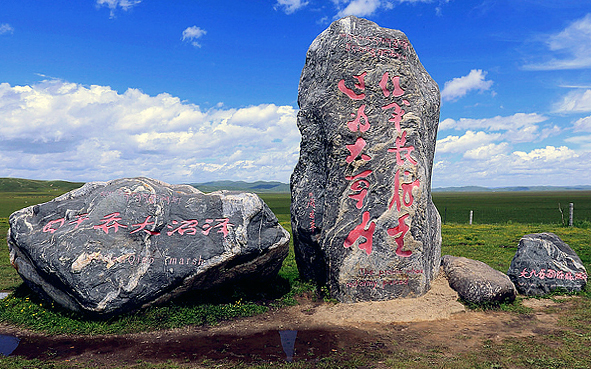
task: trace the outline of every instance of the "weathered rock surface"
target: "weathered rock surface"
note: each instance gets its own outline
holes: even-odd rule
[[[29,207],[10,215],[8,238],[11,262],[26,283],[44,298],[50,298],[70,310],[107,316],[166,301],[188,290],[211,288],[224,282],[242,278],[267,278],[275,276],[288,252],[289,233],[280,226],[275,216],[259,197],[253,194],[224,191],[205,194],[190,186],[182,185],[176,186],[146,178],[136,178],[90,183],[46,203]]]
[[[461,298],[466,301],[478,304],[489,303],[511,302],[515,300],[517,292],[514,285],[511,281],[508,276],[492,268],[483,262],[463,257],[457,257],[446,255],[442,259],[443,270],[447,277],[451,288],[456,291]]]
[[[520,294],[529,295],[545,295],[557,289],[563,289],[569,292],[581,291],[586,285],[588,276],[585,268],[581,260],[573,249],[553,233],[528,234],[521,238],[516,254],[513,258],[507,274],[514,284]]]
[[[332,296],[343,302],[371,301],[424,295],[439,270],[441,238],[439,215],[431,199],[431,175],[439,116],[439,88],[424,69],[407,37],[400,31],[382,28],[370,21],[350,16],[335,22],[314,40],[309,49],[300,80],[298,126],[302,135],[300,157],[291,179],[292,201],[291,214],[297,265],[302,277],[328,286]]]

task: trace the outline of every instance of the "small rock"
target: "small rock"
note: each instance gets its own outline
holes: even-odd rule
[[[223,283],[243,278],[263,279],[275,276],[288,252],[289,233],[280,226],[275,216],[259,197],[254,194],[224,191],[205,194],[188,185],[173,185],[147,178],[132,178],[90,183],[46,203],[29,207],[13,213],[9,219],[10,226],[8,237],[11,262],[28,286],[44,298],[53,300],[68,309],[93,315],[109,316],[166,301],[189,290],[206,290]]]
[[[447,276],[451,288],[455,290],[463,300],[477,304],[492,303],[510,302],[514,301],[517,293],[515,287],[509,278],[504,274],[492,268],[483,262],[462,257],[457,257],[446,255],[442,259],[443,270]]]
[[[526,295],[545,295],[557,289],[563,289],[569,292],[581,291],[586,286],[588,274],[581,260],[573,249],[553,233],[527,234],[521,238],[518,248],[507,273],[520,293]]]

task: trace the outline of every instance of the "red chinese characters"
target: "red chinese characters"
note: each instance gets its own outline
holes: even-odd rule
[[[372,251],[373,236],[376,226],[375,222],[369,222],[370,214],[368,211],[365,211],[362,216],[362,220],[361,224],[357,225],[349,234],[345,240],[344,245],[347,248],[353,245],[360,237],[364,237],[365,241],[359,243],[359,248],[365,251],[369,255]]]
[[[401,123],[404,115],[406,113],[402,106],[410,106],[410,103],[405,99],[393,101],[381,107],[383,111],[389,111],[391,115],[387,122],[393,123],[396,131],[396,136],[394,140],[394,147],[387,150],[387,151],[395,154],[397,169],[394,180],[394,189],[392,198],[389,205],[389,210],[395,206],[399,214],[398,225],[387,230],[387,233],[394,238],[397,245],[396,254],[401,257],[408,257],[412,255],[412,251],[404,250],[404,238],[410,229],[409,225],[405,222],[410,218],[409,208],[413,205],[414,201],[413,189],[420,186],[419,179],[412,179],[412,169],[419,163],[410,155],[416,148],[411,145],[407,145],[407,131],[402,129]],[[400,84],[400,76],[392,76],[387,72],[383,74],[379,85],[385,98],[401,98],[405,93]]]
[[[404,90],[400,87],[400,76],[396,76],[392,77],[392,82],[394,87],[392,91],[391,91],[387,88],[388,84],[389,74],[387,71],[386,73],[384,73],[380,82],[379,85],[385,97],[389,97],[391,93],[393,97],[399,97],[403,95],[404,94]]]
[[[58,219],[52,220],[45,225],[42,230],[45,234],[48,232],[52,234],[60,228],[65,224],[65,218],[62,218]],[[75,224],[75,228],[73,229],[77,229],[81,223],[88,219],[87,214],[79,214],[81,215],[76,215],[76,219],[73,220],[68,223],[69,225]]]
[[[365,104],[360,106],[356,114],[351,112],[351,117],[355,119],[346,123],[348,127],[353,133],[358,130],[361,132],[366,132],[370,127],[367,116],[365,113],[365,109],[366,105]]]
[[[346,157],[346,162],[348,163],[352,163],[357,157],[361,157],[362,160],[367,161],[371,160],[371,159],[368,155],[364,154],[362,154],[362,150],[366,147],[366,142],[363,138],[359,137],[358,137],[354,145],[346,145],[347,149],[350,151],[350,155]]]
[[[217,233],[223,233],[224,236],[227,236],[229,231],[228,230],[228,226],[233,226],[233,224],[231,224],[230,225],[228,217],[223,219],[215,219],[216,222],[221,222],[213,226],[212,227],[212,223],[215,221],[212,219],[206,219],[205,223],[202,227],[202,233],[205,235],[209,235],[210,230],[214,228],[220,228]]]
[[[171,225],[167,225],[167,229],[168,228],[172,230],[167,232],[167,235],[170,236],[176,233],[182,236],[186,233],[189,235],[194,235],[197,233],[197,229],[198,221],[196,220],[184,220],[179,223],[177,220],[173,220]]]
[[[87,214],[79,214],[81,215],[76,215],[76,219],[71,221],[69,224],[76,224],[75,228],[73,229],[77,229],[81,223],[88,219]]]
[[[371,157],[363,152],[368,143],[365,140],[361,135],[369,130],[371,126],[367,116],[365,112],[366,104],[361,104],[351,115],[352,120],[346,123],[348,128],[351,132],[358,132],[359,134],[354,144],[345,145],[350,154],[344,160],[349,164],[359,159],[365,162],[370,161]],[[370,221],[371,214],[366,210],[362,215],[361,223],[351,230],[344,242],[344,247],[349,248],[362,237],[366,240],[359,242],[358,247],[363,250],[369,255],[372,251],[373,241],[373,236],[376,225],[374,221]],[[370,170],[366,170],[358,174],[344,177],[351,182],[350,189],[353,193],[347,196],[355,201],[355,208],[362,209],[364,201],[370,188],[371,184],[367,177],[373,172]],[[355,91],[346,87],[344,79],[338,82],[338,89],[351,99],[355,101],[362,100],[366,97],[365,90],[365,78],[368,72],[362,72],[361,74],[352,76],[358,81],[354,86],[358,90]]]
[[[109,233],[109,229],[114,229],[114,233],[116,233],[119,229],[119,227],[126,228],[128,227],[126,226],[121,224],[118,222],[122,219],[119,212],[115,212],[105,216],[102,218],[103,223],[99,225],[94,225],[93,228],[96,229],[100,229],[104,231],[107,235]]]
[[[347,196],[357,201],[356,204],[357,209],[361,209],[363,205],[363,201],[367,194],[370,184],[368,180],[364,179],[373,172],[371,170],[367,170],[355,176],[348,176],[344,177],[349,181],[353,181],[350,187],[355,193]]]
[[[406,136],[407,132],[403,131],[401,137],[395,137],[395,148],[388,149],[388,152],[394,152],[396,155],[397,166],[404,166],[406,159],[414,166],[418,164],[410,155],[413,150],[414,152],[414,146],[404,146],[406,143]]]
[[[397,245],[396,254],[402,257],[406,257],[410,256],[413,252],[406,250],[402,250],[404,243],[404,237],[410,228],[408,226],[405,221],[409,216],[409,214],[405,214],[399,218],[398,221],[399,222],[398,226],[391,228],[387,230],[388,235],[393,236]]]
[[[557,279],[574,281],[575,280],[583,280],[586,282],[588,278],[587,274],[583,272],[572,273],[570,272],[558,271],[551,269],[541,269],[538,271],[532,268],[529,272],[525,267],[518,277],[529,279],[535,277],[542,280],[545,279]]]
[[[361,100],[365,98],[365,93],[360,93],[358,94],[353,90],[347,87],[346,87],[344,79],[338,82],[338,89],[350,98],[354,100]],[[364,72],[361,74],[353,77],[359,81],[354,85],[358,90],[363,91],[365,90],[365,85],[364,78],[367,74],[367,72]]]
[[[400,76],[385,71],[380,77],[372,80],[379,80],[376,86],[377,94],[389,100],[381,107],[381,111],[387,114],[387,121],[393,124],[396,134],[394,138],[393,147],[388,148],[387,152],[394,154],[396,161],[396,172],[393,185],[393,194],[388,207],[389,211],[395,209],[398,214],[398,224],[394,227],[387,229],[387,234],[392,237],[396,243],[396,254],[401,257],[408,257],[413,254],[411,250],[404,250],[404,238],[410,230],[411,218],[411,207],[414,203],[414,190],[420,186],[420,180],[415,177],[417,162],[413,157],[415,146],[408,144],[408,131],[402,128],[402,122],[406,107],[410,106],[409,100],[404,99],[405,91],[402,87]],[[368,104],[359,104],[351,114],[351,120],[346,122],[347,128],[352,132],[359,133],[354,143],[344,145],[349,153],[345,158],[346,164],[355,164],[355,168],[359,168],[365,162],[371,161],[372,157],[366,153],[369,144],[363,136],[372,127],[367,115]],[[361,221],[347,236],[344,242],[344,247],[350,247],[361,238],[365,239],[358,243],[360,249],[364,250],[368,255],[372,253],[373,240],[376,224],[371,218],[370,211],[363,211],[361,215]],[[344,178],[350,182],[349,189],[351,193],[347,196],[353,200],[356,208],[362,211],[371,188],[371,178],[372,170],[365,170]],[[366,72],[351,76],[354,80],[351,89],[351,82],[346,82],[344,78],[338,82],[338,90],[355,102],[364,100],[372,89],[366,89],[366,79],[371,80]]]
[[[143,230],[146,233],[150,235],[158,235],[161,233],[159,232],[149,230],[145,228],[149,225],[153,225],[156,223],[154,222],[149,222],[151,216],[147,216],[144,222],[131,225],[134,227],[138,227],[138,228],[130,232],[130,234],[136,233]]]
[[[59,218],[61,219],[56,219],[49,222],[44,226],[42,231],[45,233],[49,232],[52,234],[64,225],[65,219],[63,218]]]
[[[391,117],[387,120],[390,122],[395,124],[395,127],[398,133],[402,130],[401,129],[400,123],[405,112],[400,105],[395,102],[382,106],[382,110],[385,110],[394,109],[391,113]],[[407,100],[403,100],[401,104],[409,106],[410,104]]]
[[[170,230],[166,232],[166,236],[176,236],[195,235],[199,232],[207,237],[212,229],[217,229],[217,233],[221,233],[225,237],[229,236],[230,228],[235,224],[231,224],[229,218],[220,218],[216,219],[207,219],[200,225],[199,221],[195,219],[187,220],[173,220],[166,227]],[[116,212],[103,216],[99,224],[92,225],[93,229],[102,231],[106,234],[114,234],[120,231],[120,229],[129,229],[129,234],[135,234],[143,231],[151,236],[158,236],[162,233],[154,229],[155,221],[152,221],[152,216],[148,216],[141,222],[129,225],[123,221],[120,212]],[[54,233],[59,229],[67,225],[64,217],[52,220],[45,224],[42,230],[45,233]],[[76,219],[69,222],[68,225],[75,225],[73,229],[77,229],[83,222],[88,220],[88,214],[76,215]]]
[[[401,183],[400,174],[400,170],[398,170],[395,175],[394,184],[394,195],[389,205],[389,210],[395,205],[398,212],[401,212],[402,206],[409,207],[413,204],[414,200],[413,196],[412,191],[414,187],[418,187],[420,184],[418,180],[404,182],[404,177]],[[411,173],[407,171],[403,172],[407,177],[411,177]]]

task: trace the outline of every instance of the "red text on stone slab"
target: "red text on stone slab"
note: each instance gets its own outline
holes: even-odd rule
[[[350,247],[361,237],[365,238],[365,242],[360,242],[358,247],[363,250],[369,255],[371,254],[372,250],[373,239],[373,235],[375,230],[376,224],[375,222],[369,222],[370,217],[370,213],[367,211],[365,211],[362,216],[362,220],[361,224],[357,225],[348,235],[344,242],[344,247]]]

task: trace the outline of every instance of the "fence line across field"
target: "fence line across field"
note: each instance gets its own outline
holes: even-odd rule
[[[569,227],[573,227],[574,221],[574,203],[570,202],[572,203],[569,203],[569,221],[568,225]],[[474,211],[470,209],[469,216],[469,225],[473,225],[473,219]],[[562,219],[562,223],[564,226],[564,217],[562,209],[559,202],[558,206],[561,214]],[[447,216],[447,206],[445,209],[445,216],[444,220]],[[444,221],[443,225],[444,223],[445,225],[445,219]]]

